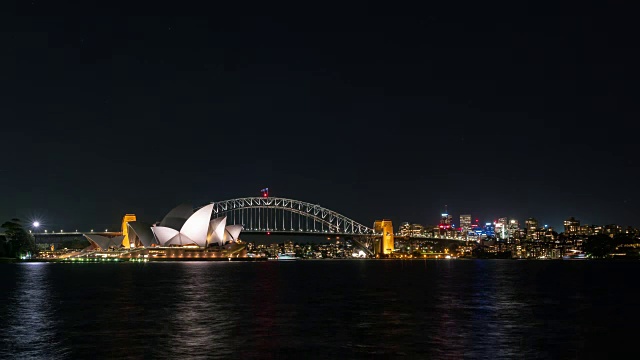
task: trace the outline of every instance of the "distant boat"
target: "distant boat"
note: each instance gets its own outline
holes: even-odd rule
[[[585,252],[578,250],[570,250],[562,256],[563,261],[564,260],[580,260],[587,259],[586,254]]]
[[[277,255],[277,260],[298,260],[295,253],[291,252],[287,252],[285,253],[281,253]]]

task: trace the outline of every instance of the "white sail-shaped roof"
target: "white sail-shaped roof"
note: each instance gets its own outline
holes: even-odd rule
[[[109,244],[111,240],[111,239],[105,236],[94,234],[90,235],[84,234],[85,238],[95,247],[101,250],[109,249],[108,248]]]
[[[135,221],[131,222],[128,222],[129,230],[129,237],[131,242],[131,239],[136,239],[145,247],[150,247],[154,244],[158,244],[155,238],[152,230],[150,224]]]
[[[109,246],[117,247],[121,247],[122,246],[122,242],[124,239],[124,235],[120,236],[116,236],[112,238],[110,243]]]
[[[181,233],[177,233],[176,235],[166,242],[165,242],[164,246],[177,245],[196,245],[198,244],[187,236]]]
[[[91,244],[101,250],[107,250],[111,247],[121,247],[124,236],[109,237],[96,234],[83,234]]]
[[[180,231],[167,227],[161,226],[153,226],[151,228],[158,242],[162,246],[167,246],[167,243],[175,237]]]
[[[209,223],[213,209],[213,204],[209,204],[199,209],[194,213],[189,206],[191,214],[182,223],[181,227],[164,226],[163,223],[169,224],[173,223],[176,224],[178,219],[187,214],[187,205],[181,205],[177,207],[169,214],[164,218],[160,225],[151,227],[156,239],[161,246],[178,245],[185,245],[194,244],[206,248],[209,228]]]
[[[199,246],[204,247],[207,245],[207,238],[209,226],[209,223],[213,209],[213,203],[208,205],[204,206],[191,215],[184,224],[180,230],[180,233],[185,235]]]
[[[222,245],[224,240],[226,220],[226,215],[225,217],[215,218],[209,222],[209,227],[208,240],[209,244],[213,244],[216,243]]]
[[[171,210],[163,219],[160,223],[159,226],[169,227],[175,229],[181,229],[185,222],[192,216],[193,212],[193,205],[184,203],[179,205]]]
[[[240,232],[242,231],[243,227],[242,225],[229,225],[225,227],[225,231],[224,242],[232,241],[234,242],[238,240]]]

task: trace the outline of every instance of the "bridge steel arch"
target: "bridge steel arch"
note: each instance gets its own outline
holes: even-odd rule
[[[374,230],[334,211],[324,208],[319,205],[291,199],[275,197],[246,197],[215,202],[212,213],[212,218],[227,216],[227,224],[236,224],[243,225],[243,232],[262,232],[311,234],[352,235],[373,235]]]

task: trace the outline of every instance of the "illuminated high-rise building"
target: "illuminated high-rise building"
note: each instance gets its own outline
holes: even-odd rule
[[[464,215],[460,215],[460,228],[463,235],[465,237],[472,228],[472,219],[471,215],[466,214]]]
[[[565,235],[577,235],[580,231],[580,221],[576,219],[573,216],[568,219],[564,221],[564,231]]]
[[[495,223],[494,221],[496,237],[500,238],[501,239],[505,239],[508,237],[507,228],[507,218],[505,217],[500,217]]]
[[[486,225],[482,228],[481,233],[486,237],[494,237],[496,228],[495,229],[495,224],[489,222],[484,224]]]
[[[539,239],[538,232],[540,225],[538,225],[538,220],[533,218],[528,218],[528,219],[524,221],[524,226],[527,232],[527,238],[530,239],[536,239],[537,241],[538,237]]]
[[[447,229],[451,228],[452,222],[452,217],[447,211],[447,207],[445,204],[445,212],[441,214],[441,218],[439,226],[442,229]]]
[[[518,220],[514,219],[510,219],[507,226],[507,234],[508,238],[514,238],[518,236],[519,227],[519,223]]]
[[[539,226],[538,222],[539,221],[534,218],[527,218],[529,219],[525,220],[525,225],[527,236],[530,237],[538,230]]]

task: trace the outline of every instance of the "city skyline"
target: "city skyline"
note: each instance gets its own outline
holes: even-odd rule
[[[518,229],[526,229],[526,223],[530,220],[535,220],[539,225],[540,229],[550,229],[561,234],[564,230],[564,223],[568,220],[574,220],[583,226],[598,226],[615,225],[623,228],[635,226],[613,222],[609,223],[590,223],[574,216],[567,216],[566,218],[549,222],[534,216],[530,216],[523,218],[508,216],[500,216],[493,218],[484,218],[465,213],[455,214],[447,210],[447,212],[443,212],[424,221],[410,221],[391,216],[384,219],[392,220],[393,226],[397,231],[403,224],[417,225],[436,228],[443,223],[445,217],[448,217],[447,224],[451,225],[451,229],[456,229],[460,230],[463,226],[462,216],[470,217],[469,225],[477,226],[481,228],[487,225],[495,225],[503,219],[505,222],[514,221]],[[65,226],[47,221],[46,217],[40,216],[29,216],[20,218],[25,227],[36,232],[87,232],[91,231],[102,232],[102,231],[109,232],[118,231],[120,225],[117,221],[105,222],[90,224],[90,226]],[[160,224],[162,217],[159,219],[143,219],[151,224],[155,223]],[[193,206],[194,204],[182,203],[181,206]],[[208,204],[195,205],[196,209],[204,206]],[[350,219],[359,222],[356,218]],[[362,224],[368,227],[370,224]],[[289,200],[297,201],[294,198]],[[217,202],[210,202],[211,205]],[[348,217],[346,214],[339,214]],[[377,222],[382,219],[376,219]]]
[[[15,5],[15,15],[6,22],[10,30],[2,35],[9,52],[0,61],[4,71],[0,115],[5,119],[0,187],[3,194],[0,217],[39,220],[57,230],[117,225],[124,213],[134,213],[147,221],[158,221],[167,210],[180,203],[201,204],[255,195],[268,186],[273,195],[316,203],[368,226],[385,217],[395,222],[436,223],[445,206],[452,215],[469,214],[485,223],[504,216],[525,221],[530,216],[557,229],[571,215],[586,224],[640,226],[637,179],[640,169],[636,154],[638,127],[634,93],[636,68],[631,48],[630,13],[609,4],[554,8],[554,15],[536,3],[478,4],[423,4],[398,7],[349,3],[336,9],[287,4],[236,8],[232,3],[201,8],[202,16],[175,13],[169,2],[153,2],[153,15],[142,4],[109,5],[97,13],[90,6],[34,3]]]

